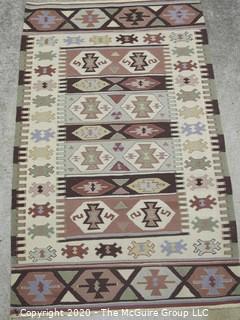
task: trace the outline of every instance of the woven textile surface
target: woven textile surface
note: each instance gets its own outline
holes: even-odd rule
[[[12,225],[12,282],[11,313],[13,318],[23,310],[62,310],[87,308],[91,309],[112,308],[156,308],[164,306],[204,306],[228,305],[240,302],[240,271],[236,225],[233,208],[231,184],[226,164],[224,140],[220,124],[218,103],[214,87],[214,73],[209,57],[208,40],[201,4],[197,1],[179,0],[137,1],[88,2],[80,1],[30,3],[26,4],[24,28],[21,48],[14,165]]]

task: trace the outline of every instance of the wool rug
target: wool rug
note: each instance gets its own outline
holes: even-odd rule
[[[209,54],[207,33],[200,2],[193,0],[123,1],[79,1],[30,3],[26,5],[24,29],[22,39],[14,157],[14,168],[12,216],[12,283],[11,310],[12,319],[28,312],[54,310],[88,316],[88,312],[101,309],[181,307],[188,306],[231,306],[240,301],[240,272],[236,225],[233,208],[231,184],[226,164],[224,140],[220,123],[218,103],[214,87],[214,76]]]

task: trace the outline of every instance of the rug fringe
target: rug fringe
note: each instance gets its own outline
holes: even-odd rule
[[[128,3],[129,5],[129,1],[125,0],[91,0],[90,4],[88,0],[72,0],[67,2],[66,0],[35,0],[33,1],[28,1],[27,0],[26,5],[43,5],[50,4],[57,5],[62,4],[60,5],[83,4],[88,4],[90,7],[94,2],[94,4],[115,3]],[[160,4],[183,3],[182,2],[182,0],[131,0],[131,4],[133,2],[150,2]],[[199,3],[202,1],[198,0],[184,0],[184,3]]]

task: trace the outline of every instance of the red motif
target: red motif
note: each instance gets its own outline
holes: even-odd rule
[[[84,256],[88,254],[88,247],[85,247],[84,249],[85,244],[80,244],[82,245],[75,245],[77,246],[71,245],[66,245],[66,247],[64,248],[62,248],[62,255],[69,259],[70,258],[74,257],[78,257],[82,259],[84,258]]]
[[[55,72],[56,74],[56,68],[53,68],[52,65],[48,65],[50,66],[38,66],[38,68],[35,68],[35,72],[38,76],[39,77],[43,75],[45,75],[52,76]]]
[[[137,124],[133,125],[130,125],[124,132],[131,136],[131,137],[138,138],[152,138],[163,133],[165,130],[161,128],[156,125],[152,124]]]
[[[28,213],[30,216],[31,214],[33,218],[40,216],[41,217],[50,217],[50,213],[53,213],[54,211],[54,207],[49,205],[51,204],[48,202],[45,204],[41,204],[39,205],[35,204],[34,203],[32,208],[29,208]]]

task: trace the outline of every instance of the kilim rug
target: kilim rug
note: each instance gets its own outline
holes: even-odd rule
[[[231,185],[225,161],[224,140],[220,125],[218,104],[213,83],[213,71],[208,52],[208,39],[201,6],[198,1],[117,1],[98,3],[94,1],[85,2],[81,1],[30,3],[26,5],[24,30],[22,40],[15,151],[14,156],[15,175],[13,189],[12,266],[12,315],[34,310],[68,310],[112,308],[152,308],[184,306],[202,306],[234,304],[240,302],[240,268],[238,260],[237,233],[231,197]]]

